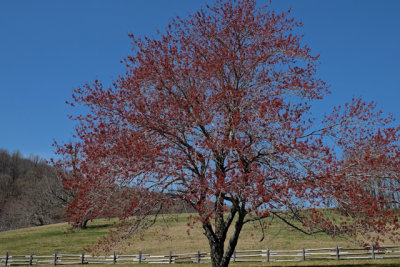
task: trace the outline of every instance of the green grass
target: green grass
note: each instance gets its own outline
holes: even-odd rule
[[[81,253],[84,247],[94,243],[101,237],[108,234],[109,230],[112,226],[111,222],[103,220],[98,220],[90,224],[90,228],[84,231],[71,232],[71,226],[66,223],[56,224],[37,227],[19,229],[10,231],[0,232],[0,254],[5,254],[6,251],[12,254],[27,254],[31,253],[40,254],[51,254],[57,251],[71,253]]]
[[[257,267],[295,266],[314,266],[312,267],[321,266],[329,266],[352,267],[360,266],[373,267],[396,267],[400,266],[400,262],[397,260],[385,259],[387,260],[374,260],[376,261],[368,260],[361,260],[357,261],[349,260],[337,262],[333,261],[312,261],[306,262],[284,263],[231,263],[230,266],[235,267]],[[179,264],[178,267],[200,267],[211,266],[211,264]],[[147,264],[147,263],[142,266],[151,267],[159,267],[163,265],[157,264]],[[131,267],[137,265],[127,264],[118,264],[117,267]],[[104,267],[104,265],[91,264],[90,266],[97,267]],[[74,267],[80,267],[83,265],[68,265]]]
[[[85,247],[95,243],[102,237],[106,235],[113,226],[113,222],[106,220],[97,220],[88,224],[89,229],[71,232],[71,226],[65,223],[0,232],[0,256],[8,252],[12,255],[26,255],[32,253],[39,255],[46,255],[53,254],[55,250],[61,253],[82,253]],[[208,241],[204,236],[201,226],[197,223],[187,235],[188,226],[186,225],[188,214],[166,215],[140,237],[135,237],[129,240],[130,245],[123,243],[114,248],[120,254],[136,254],[140,249],[144,253],[160,255],[168,254],[170,250],[176,253],[194,252],[198,250],[203,251],[209,251]],[[284,224],[276,220],[267,230],[264,240],[260,242],[261,232],[250,224],[245,226],[242,232],[237,246],[237,250],[252,249],[292,249],[311,248],[334,247],[338,245],[344,247],[358,247],[358,245],[347,240],[341,239],[333,239],[325,234],[318,234],[310,236],[292,230]],[[232,266],[309,266],[310,264],[314,266],[337,265],[337,261],[311,261],[307,262],[268,264],[232,264]],[[348,265],[361,264],[368,266],[373,266],[380,264],[379,266],[400,266],[400,260],[378,260],[372,261],[368,260],[350,261],[346,260],[339,263]],[[195,264],[179,266],[195,266]]]

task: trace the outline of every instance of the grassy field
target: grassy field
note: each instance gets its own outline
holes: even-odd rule
[[[70,232],[71,226],[65,223],[0,232],[0,256],[8,252],[12,255],[23,254],[49,255],[57,251],[61,253],[82,253],[85,247],[95,243],[113,227],[113,222],[106,220],[97,220],[88,224],[88,229],[74,232]],[[202,232],[200,225],[196,225],[187,233],[188,228],[186,224],[188,214],[179,215],[165,215],[159,222],[140,237],[132,238],[129,245],[125,244],[118,245],[115,249],[120,254],[136,254],[140,250],[145,253],[158,255],[168,254],[170,250],[176,253],[193,252],[198,250],[203,251],[209,251],[208,243]],[[246,225],[241,235],[237,249],[293,249],[310,248],[333,247],[337,245],[344,247],[358,247],[358,245],[343,239],[334,239],[324,234],[309,236],[293,231],[284,224],[274,220],[266,233],[265,239],[260,243],[261,232],[250,225]],[[338,262],[305,262],[306,263],[285,264],[289,266],[306,266],[311,263],[315,266],[322,266],[330,264],[338,264]],[[400,266],[400,261],[385,260],[381,261],[361,261],[363,264],[381,263],[392,264],[387,266]],[[340,261],[341,264],[358,264],[360,261]],[[256,264],[244,264],[231,266],[261,266]],[[278,266],[273,264],[265,264],[264,266]]]
[[[80,253],[89,245],[95,243],[98,239],[107,234],[109,230],[113,227],[113,222],[106,220],[97,220],[88,224],[88,229],[71,232],[71,226],[65,223],[8,231],[4,232],[0,232],[0,251],[7,251],[12,254],[25,254],[33,252],[37,254],[53,254],[55,250],[66,253]],[[197,224],[191,229],[186,225],[188,214],[183,214],[179,215],[166,215],[157,222],[155,226],[151,228],[141,236],[130,239],[130,245],[123,244],[115,248],[120,253],[136,253],[141,250],[151,254],[161,254],[168,253],[170,250],[178,252],[208,251],[209,249],[207,240],[203,234],[201,226]],[[242,233],[238,244],[237,249],[263,249],[267,248],[276,249],[285,249],[321,247],[335,247],[337,243],[341,246],[354,246],[356,245],[342,239],[335,239],[323,234],[319,234],[312,236],[308,236],[298,232],[293,231],[285,225],[276,220],[267,231],[265,239],[260,243],[261,234],[259,229],[255,229],[251,224],[246,225]],[[188,228],[190,230],[189,235],[187,232]]]

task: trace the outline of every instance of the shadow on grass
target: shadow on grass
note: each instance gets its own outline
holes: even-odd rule
[[[329,265],[329,267],[333,266],[348,267],[362,266],[375,267],[399,267],[400,265],[400,263],[396,264],[392,263],[383,264],[365,263],[361,263],[359,264],[341,264]],[[311,267],[309,266],[316,267],[326,267],[327,265],[322,264],[318,264],[316,265],[294,265],[297,267]]]
[[[323,262],[323,261],[320,262],[310,261],[302,263],[300,262],[283,262],[280,264],[276,262],[264,263],[232,263],[232,266],[261,267],[275,267],[279,266],[286,267],[317,267],[315,266],[322,267],[336,267],[334,266],[341,267],[355,267],[360,266],[375,267],[396,267],[400,266],[400,261],[395,260],[391,259],[386,259],[390,262],[383,262],[379,260],[381,262],[362,262],[362,260],[358,262],[338,262],[334,263],[330,261]]]
[[[96,229],[109,228],[113,226],[113,224],[102,224],[98,225],[88,225],[85,229],[81,229],[81,230],[85,230]]]

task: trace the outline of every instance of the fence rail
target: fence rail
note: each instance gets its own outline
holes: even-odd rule
[[[199,251],[191,253],[173,253],[172,251],[167,255],[154,255],[146,254],[141,251],[137,254],[123,255],[115,254],[103,256],[86,255],[85,253],[79,254],[63,254],[56,252],[52,255],[37,255],[33,254],[27,255],[11,255],[7,252],[4,256],[0,254],[0,265],[4,266],[27,265],[55,265],[88,264],[125,264],[158,263],[162,264],[185,263],[211,263],[210,252],[203,252]],[[251,250],[236,250],[232,256],[231,262],[273,262],[317,260],[379,259],[394,258],[400,258],[400,245],[391,245],[387,246],[381,246],[377,248],[373,246],[365,248],[344,248],[337,246],[333,248],[313,248],[309,249],[305,248],[294,250],[275,250],[271,249]]]

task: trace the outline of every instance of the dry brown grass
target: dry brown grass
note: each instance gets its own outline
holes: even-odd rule
[[[67,223],[22,229],[4,232],[0,232],[0,254],[4,255],[7,251],[13,255],[21,254],[26,255],[33,252],[37,255],[48,255],[57,250],[61,253],[81,253],[84,247],[94,243],[101,237],[106,235],[113,226],[112,222],[105,220],[97,220],[91,223],[87,230],[66,234],[71,227]],[[136,237],[129,240],[130,244],[124,243],[115,248],[119,254],[136,254],[140,250],[147,254],[166,255],[171,250],[176,253],[203,251],[209,251],[208,243],[202,232],[201,226],[197,224],[189,229],[186,224],[188,213],[179,215],[166,215],[140,237]],[[358,245],[347,240],[341,239],[334,239],[324,234],[309,236],[293,231],[286,225],[278,221],[273,221],[271,226],[266,232],[265,239],[260,242],[261,232],[249,224],[244,227],[237,249],[294,249],[309,248],[334,247],[338,245],[344,247],[358,247]],[[247,263],[235,264],[231,266],[314,266],[337,265],[338,261],[327,261],[323,262],[309,261],[311,262],[255,264]],[[352,265],[357,264],[392,264],[386,266],[400,266],[400,261],[392,260],[377,261],[360,260],[358,261],[340,261],[340,264]],[[197,266],[197,264],[179,266]],[[190,230],[190,235],[186,232]]]
[[[117,251],[121,253],[136,253],[140,250],[150,253],[159,253],[163,254],[167,253],[171,250],[175,252],[193,252],[198,250],[203,251],[209,251],[208,242],[204,235],[200,224],[196,224],[191,228],[187,227],[185,222],[188,215],[183,214],[181,215],[167,215],[141,236],[133,238],[129,241],[130,245],[124,244],[117,247]],[[333,239],[325,234],[318,234],[310,236],[294,231],[288,226],[278,221],[274,221],[270,227],[266,230],[264,240],[260,241],[262,236],[261,231],[250,224],[245,225],[240,237],[237,249],[264,249],[268,248],[275,249],[294,249],[322,247],[335,247],[337,244],[344,247],[353,247],[358,245],[348,240],[342,239]],[[189,230],[189,235],[186,231]]]

